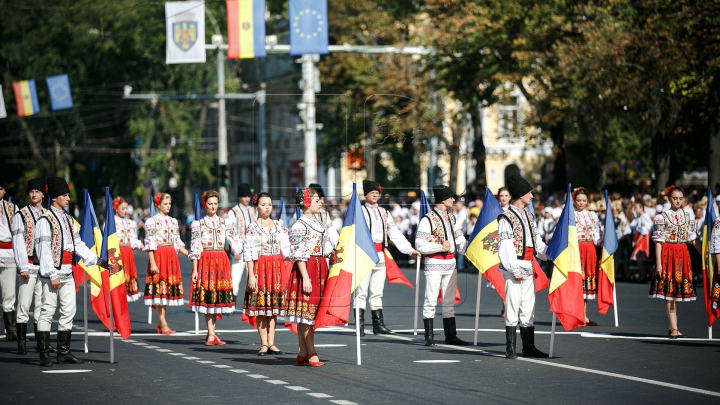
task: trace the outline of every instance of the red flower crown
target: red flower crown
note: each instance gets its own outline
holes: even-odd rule
[[[312,204],[311,195],[311,190],[310,188],[306,188],[303,192],[303,205],[304,207],[308,207]]]
[[[119,206],[121,202],[121,198],[120,197],[116,197],[113,201],[113,210],[116,211],[117,211]]]
[[[162,199],[163,195],[163,193],[158,193],[153,197],[154,205],[157,207],[159,207],[159,205]]]
[[[674,185],[670,185],[666,190],[666,195],[669,200],[671,193],[674,189],[679,189]]]
[[[202,208],[206,208],[207,206],[207,192],[204,192],[201,199],[201,206]]]
[[[260,195],[256,194],[253,198],[252,201],[254,206],[257,206],[258,202],[258,196]]]

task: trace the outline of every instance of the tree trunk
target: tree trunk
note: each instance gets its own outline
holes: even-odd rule
[[[47,170],[47,166],[39,148],[38,142],[35,136],[27,124],[24,118],[19,118],[19,121],[27,137],[30,147],[39,169],[40,169],[40,176],[43,177],[45,176]]]
[[[481,108],[479,104],[478,104],[469,109],[472,122],[474,140],[473,143],[473,152],[472,157],[475,162],[475,177],[474,186],[475,192],[481,192],[483,188],[487,185],[485,161],[486,155],[486,150],[483,139]]]
[[[659,128],[656,127],[652,129],[652,138],[651,142],[653,165],[654,166],[655,178],[654,186],[657,191],[665,188],[668,186],[670,175],[670,155],[667,143],[663,133]]]
[[[566,160],[564,144],[565,136],[565,123],[564,119],[550,126],[550,134],[553,145],[553,156],[554,160],[553,173],[553,181],[551,190],[549,190],[550,193],[565,190],[567,186],[567,173],[566,168],[567,164]]]
[[[374,181],[378,181],[375,176],[376,174],[375,167],[376,163],[375,154],[375,142],[376,136],[377,126],[374,120],[371,123],[370,130],[368,134],[366,134],[366,138],[364,150],[365,167],[366,173],[366,178]]]
[[[462,114],[457,114],[454,124],[451,128],[452,134],[452,142],[449,148],[450,156],[450,173],[449,186],[454,192],[458,193],[457,187],[458,183],[459,159],[460,144],[462,140],[463,122]],[[461,189],[460,193],[464,194]]]
[[[715,105],[716,115],[715,119],[710,126],[709,136],[708,171],[708,184],[711,188],[714,194],[717,195],[720,190],[720,111],[716,110],[720,107],[720,95],[717,91],[713,91],[711,97]]]

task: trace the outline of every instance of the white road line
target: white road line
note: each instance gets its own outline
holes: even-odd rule
[[[232,368],[232,366],[226,365],[213,365],[213,367],[226,369],[227,368]]]
[[[289,384],[287,382],[280,380],[265,380],[265,382],[277,385]]]
[[[123,342],[132,343],[137,342],[136,340],[128,339],[122,341],[125,341]]]
[[[329,402],[340,405],[358,405],[358,404],[351,401],[345,400],[330,400]]]
[[[146,346],[149,344],[141,342],[136,342],[138,343],[132,343],[135,345],[142,346]]]
[[[315,347],[325,348],[336,347],[347,347],[347,345],[345,344],[318,344],[320,345],[315,345]]]
[[[204,360],[201,360],[197,361],[198,363],[205,364],[212,364],[216,363],[214,361]]]
[[[42,371],[43,373],[56,374],[75,373],[84,373],[93,371],[91,370],[82,370],[74,369],[70,369],[68,370],[54,370]]]
[[[259,379],[266,379],[270,377],[264,376],[266,375],[256,374],[248,374],[247,376],[252,378]]]
[[[186,356],[186,354],[182,353],[172,352],[174,353],[166,353],[173,356]]]
[[[193,357],[192,356],[188,357],[182,357],[183,359],[192,360],[197,360],[201,359],[198,357]]]
[[[292,390],[295,391],[307,391],[310,389],[305,387],[299,386],[286,386],[284,387]]]
[[[158,349],[161,347],[157,346],[144,346],[145,348],[152,349]]]
[[[581,333],[581,337],[588,338],[595,338],[616,339],[639,340],[653,340],[670,341],[668,337],[646,336],[633,336],[613,335],[608,333],[592,332],[585,332]],[[720,341],[720,339],[693,338],[685,337],[675,340],[678,341],[703,341],[707,342]]]
[[[240,369],[231,369],[233,370],[228,370],[235,373],[248,373],[248,371]]]
[[[321,393],[305,393],[308,395],[312,396],[316,398],[333,398],[333,396],[327,394]]]
[[[430,363],[434,364],[443,363],[458,363],[461,361],[459,360],[417,360],[412,362],[417,363]]]
[[[155,351],[167,353],[169,352],[173,352],[172,351],[171,349],[165,349],[160,348]]]
[[[711,391],[664,382],[637,377],[621,374],[608,372],[586,368],[567,365],[544,360],[540,360],[528,358],[520,357],[516,360],[524,361],[549,366],[574,370],[611,377],[639,382],[696,393],[712,396],[720,397],[720,392]],[[436,347],[443,347],[454,350],[477,352],[485,354],[494,357],[504,357],[504,355],[490,352],[480,349],[476,349],[460,346],[454,346],[436,343]],[[394,335],[385,335],[385,337],[413,342],[412,338]]]

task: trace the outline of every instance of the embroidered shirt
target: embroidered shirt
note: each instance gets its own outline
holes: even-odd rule
[[[387,210],[377,205],[365,204],[362,209],[365,220],[370,229],[373,243],[382,243],[385,248],[388,243],[388,237],[399,250],[399,251],[405,254],[411,254],[414,250],[412,246],[398,228],[394,221],[393,217],[389,215]],[[382,263],[385,259],[384,254],[378,255]]]
[[[0,242],[5,242],[7,243],[12,241],[12,236],[11,225],[13,217],[18,208],[13,204],[4,200],[0,200]],[[16,268],[13,251],[10,247],[6,249],[0,249],[0,268]]]
[[[602,242],[600,222],[596,213],[584,209],[581,211],[575,211],[575,224],[579,242],[592,242],[598,247]]]
[[[710,246],[709,253],[714,254],[720,253],[720,217],[714,221],[711,233],[710,242]]]
[[[270,228],[265,227],[254,221],[247,229],[243,253],[243,260],[247,262],[258,260],[258,256],[271,256],[280,255],[284,258],[288,257],[290,253],[290,243],[288,231],[281,221],[273,221],[274,226]]]
[[[48,212],[41,206],[39,210],[31,206],[27,206],[17,212],[13,218],[12,228],[13,240],[13,251],[15,263],[19,273],[24,272],[29,272],[31,277],[36,277],[39,269],[38,260],[34,242],[36,230],[35,224],[39,218]]]
[[[332,225],[332,219],[329,213],[325,209],[321,207],[319,212],[316,214],[314,214],[314,218],[325,227],[326,231],[330,228],[334,228]],[[331,238],[331,243],[335,246],[337,245],[339,236],[337,228],[335,232],[329,233],[329,237]]]
[[[158,246],[173,246],[177,252],[185,246],[179,235],[179,228],[177,220],[169,216],[159,213],[145,221],[146,234],[144,251],[153,251],[157,250]]]
[[[644,212],[643,214],[636,218],[635,222],[636,232],[643,236],[650,234],[653,226],[653,222],[652,218],[648,214]]]
[[[442,249],[442,245],[445,240],[450,240],[450,248],[448,253],[464,253],[466,248],[467,242],[461,230],[459,229],[454,229],[454,215],[445,211],[440,212],[433,210],[420,220],[415,240],[415,247],[421,254],[426,255],[441,253]],[[452,255],[448,258],[426,257],[424,259],[425,267],[424,274],[450,274],[456,269],[456,262]],[[451,235],[445,236],[448,232],[452,232]]]
[[[115,223],[119,246],[129,246],[133,249],[140,249],[142,243],[137,237],[137,227],[136,222],[128,218],[121,218],[115,214]]]
[[[533,275],[532,263],[527,260],[523,260],[525,247],[534,247],[536,255],[543,260],[548,260],[545,254],[546,246],[542,239],[534,228],[534,224],[529,214],[526,209],[521,210],[514,206],[510,206],[508,212],[500,215],[498,221],[498,228],[499,242],[498,253],[500,261],[500,270],[513,275],[513,276],[522,275],[524,279],[532,279]],[[522,247],[517,245],[522,241]],[[511,218],[517,219],[513,222]],[[522,251],[522,255],[517,254]]]
[[[697,236],[694,221],[685,210],[681,209],[676,211],[669,210],[657,215],[654,220],[655,230],[653,233],[652,240],[658,243],[686,243],[694,241]]]
[[[290,252],[288,258],[289,261],[308,261],[311,256],[328,256],[333,250],[335,245],[332,243],[330,234],[335,232],[335,238],[337,241],[337,234],[334,228],[331,227],[326,229],[316,218],[303,215],[294,223],[289,232]]]
[[[241,239],[245,238],[247,227],[257,219],[257,211],[254,207],[238,204],[231,209],[228,213],[228,218],[231,219],[236,227],[236,233]]]
[[[53,206],[45,215],[36,222],[36,234],[35,241],[37,254],[39,258],[39,273],[42,278],[53,280],[59,278],[62,283],[74,282],[72,275],[72,266],[68,264],[62,264],[56,269],[55,260],[56,252],[65,252],[74,253],[82,258],[85,265],[92,266],[97,264],[98,258],[85,244],[80,238],[72,218],[64,211]],[[57,219],[60,235],[54,234],[51,222]]]
[[[188,257],[191,260],[199,260],[201,255],[202,251],[213,251],[224,250],[226,241],[230,242],[231,250],[237,254],[241,254],[243,250],[243,245],[242,241],[236,234],[235,224],[229,219],[222,219],[216,215],[212,217],[206,216],[198,221],[193,221],[191,225],[191,232],[192,236],[191,240],[190,251]]]

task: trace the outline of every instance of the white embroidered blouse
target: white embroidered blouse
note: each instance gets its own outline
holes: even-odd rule
[[[199,260],[200,256],[203,251],[224,251],[226,241],[229,242],[232,252],[240,255],[243,251],[243,242],[237,234],[235,225],[230,218],[226,219],[221,218],[216,215],[212,217],[206,216],[198,221],[193,221],[191,225],[191,240],[190,251],[188,257],[191,260]]]
[[[244,243],[243,260],[247,262],[257,260],[259,256],[271,256],[280,255],[284,258],[288,257],[290,253],[290,242],[287,228],[283,225],[281,221],[273,221],[275,227],[269,228],[261,226],[258,222],[254,222],[248,226]]]
[[[142,244],[137,237],[137,227],[135,221],[128,218],[121,218],[115,214],[115,222],[116,230],[118,238],[118,242],[120,246],[129,246],[133,249],[140,249]]]
[[[158,246],[173,246],[176,252],[185,247],[184,243],[181,239],[179,233],[179,228],[177,220],[169,216],[159,213],[148,219],[145,223],[146,234],[144,251],[153,251],[157,250]]]
[[[597,247],[602,243],[601,231],[601,227],[599,219],[595,212],[591,212],[584,208],[582,211],[575,211],[575,223],[578,239],[581,242],[593,242]]]
[[[308,261],[311,256],[328,256],[334,249],[334,245],[332,242],[333,236],[329,235],[334,233],[334,241],[338,238],[337,233],[333,227],[327,228],[315,218],[303,215],[294,223],[289,232],[290,252],[288,258],[289,261]]]
[[[654,219],[655,229],[652,236],[653,241],[659,243],[687,243],[695,240],[697,236],[694,220],[690,217],[686,211],[680,209],[675,211],[671,210],[665,211],[660,214],[656,215]]]

